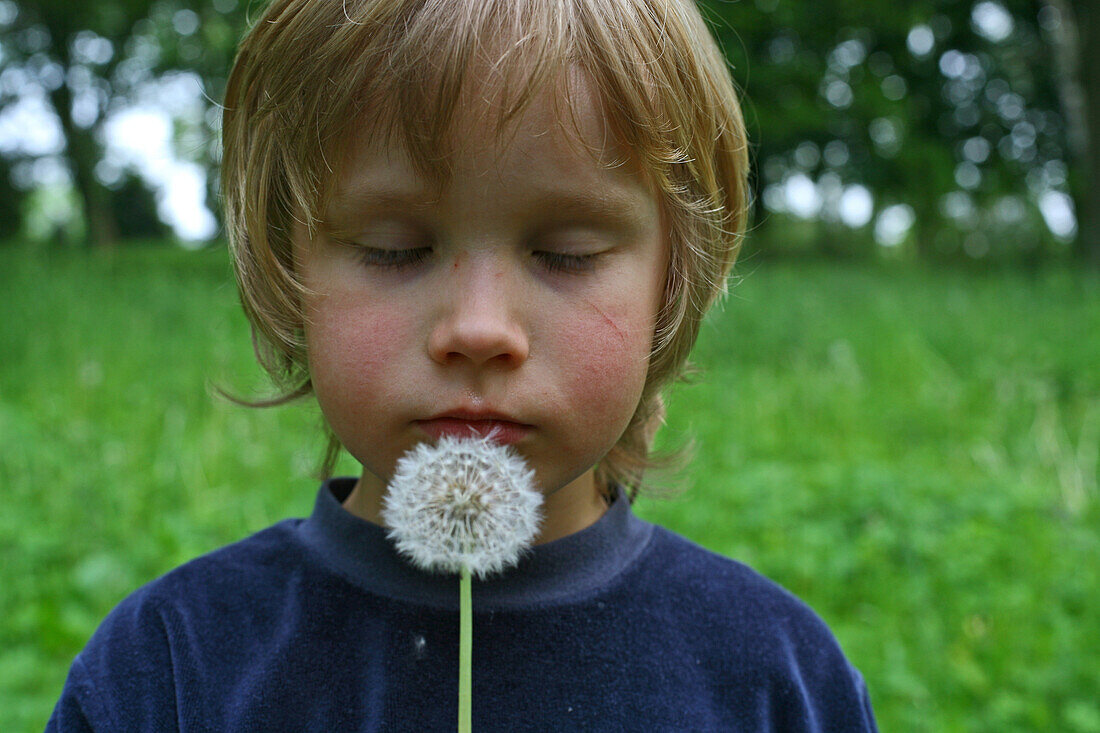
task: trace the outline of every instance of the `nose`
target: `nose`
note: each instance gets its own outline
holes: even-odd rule
[[[428,351],[433,361],[446,366],[468,361],[476,366],[518,367],[527,359],[529,346],[526,332],[520,320],[521,302],[506,274],[506,266],[488,259],[477,261],[473,257],[455,263],[449,274],[450,281],[443,297],[443,309],[429,336]]]

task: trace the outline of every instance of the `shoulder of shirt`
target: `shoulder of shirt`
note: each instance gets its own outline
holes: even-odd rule
[[[149,720],[160,720],[161,707],[170,707],[176,683],[173,677],[179,641],[192,633],[202,634],[204,642],[215,648],[228,642],[236,630],[271,616],[271,606],[279,600],[281,587],[293,582],[304,562],[302,554],[294,551],[295,528],[300,521],[291,518],[231,544],[194,559],[149,582],[129,594],[108,613],[74,661],[64,693],[70,693],[93,720],[111,722],[109,729],[161,729],[161,725],[130,726],[119,721],[131,721],[130,715],[150,715]]]
[[[294,565],[301,565],[302,557],[293,551],[295,529],[302,519],[287,519],[235,542],[195,558],[134,590],[111,611],[101,624],[92,641],[114,628],[149,629],[155,626],[163,627],[174,610],[184,607],[213,614],[224,610],[231,599],[238,608],[244,605],[240,601],[270,595],[275,584],[292,582]]]
[[[650,547],[644,560],[646,574],[652,578],[655,587],[692,600],[690,613],[703,617],[724,619],[736,628],[750,628],[756,637],[769,636],[776,644],[832,648],[839,653],[839,644],[826,623],[808,604],[777,583],[746,564],[717,553],[663,527],[656,525]]]
[[[847,658],[829,626],[805,601],[749,566],[709,550],[658,525],[645,556],[640,559],[634,581],[650,588],[645,603],[655,609],[667,641],[678,636],[703,660],[721,671],[718,676],[728,680],[748,669],[786,703],[797,708],[839,715],[834,724],[823,724],[822,730],[875,730],[874,717],[862,674]]]
[[[679,534],[659,525],[655,525],[650,548],[650,572],[667,573],[672,582],[697,586],[708,591],[707,595],[734,593],[741,597],[749,596],[771,604],[805,606],[803,602],[777,583],[746,564],[706,548]]]
[[[663,527],[655,526],[649,545],[621,586],[625,594],[640,586],[645,597],[633,601],[647,605],[668,640],[676,637],[714,665],[742,665],[780,689],[787,689],[793,696],[818,696],[817,704],[829,699],[849,699],[860,712],[862,724],[844,729],[875,730],[873,715],[862,674],[846,657],[837,639],[823,619],[803,600],[746,564],[713,552]]]

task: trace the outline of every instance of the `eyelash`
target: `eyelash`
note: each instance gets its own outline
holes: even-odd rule
[[[596,260],[600,253],[580,255],[543,251],[538,251],[533,254],[551,274],[561,273],[578,274],[590,272],[594,269]]]
[[[431,253],[431,249],[426,247],[394,250],[366,247],[361,247],[360,258],[364,265],[389,269],[401,269],[418,265],[427,259]]]
[[[397,270],[413,267],[422,263],[430,257],[432,250],[427,247],[394,250],[366,247],[360,247],[360,259],[366,266]],[[590,272],[594,269],[596,260],[601,253],[577,255],[546,251],[537,251],[532,254],[550,274],[580,274]]]

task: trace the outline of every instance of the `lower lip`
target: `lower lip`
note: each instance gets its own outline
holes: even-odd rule
[[[430,420],[418,421],[418,427],[435,440],[444,436],[459,437],[485,437],[493,433],[492,438],[493,442],[506,445],[516,443],[530,432],[531,427],[523,424],[508,421],[494,420],[471,420],[451,418],[441,418]]]

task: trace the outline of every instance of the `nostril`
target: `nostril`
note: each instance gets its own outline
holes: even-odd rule
[[[468,335],[456,334],[440,339],[448,344],[444,347],[436,349],[433,357],[438,361],[449,363],[468,361],[477,365],[514,366],[526,359],[527,351],[525,339],[517,334],[502,333],[491,337],[486,336],[480,337]]]
[[[461,317],[457,315],[438,325],[431,335],[428,346],[429,354],[434,361],[447,366],[466,361],[478,366],[516,367],[527,358],[528,347],[526,334],[517,323],[503,318],[481,318]]]

